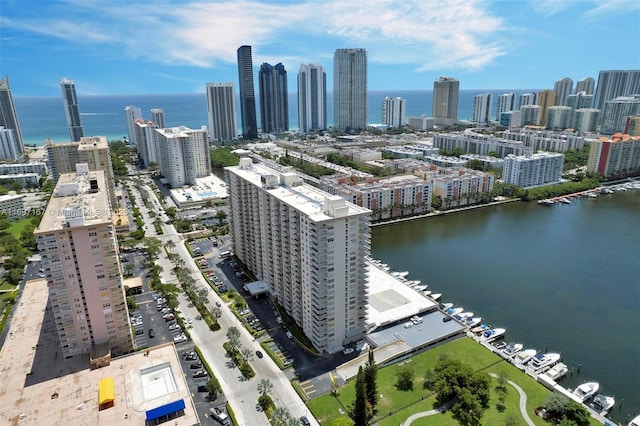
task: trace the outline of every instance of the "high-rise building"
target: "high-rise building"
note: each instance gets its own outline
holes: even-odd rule
[[[588,95],[593,95],[595,86],[595,81],[592,77],[588,77],[578,81],[576,84],[576,88],[575,93],[584,92]]]
[[[155,108],[150,110],[151,114],[151,121],[156,124],[157,128],[166,128],[164,114],[164,110],[160,108]]]
[[[571,127],[572,109],[568,106],[553,106],[548,108],[547,119],[545,127],[552,130],[563,130]]]
[[[520,125],[523,126],[530,125],[537,126],[541,124],[541,118],[540,120],[541,112],[541,107],[538,105],[525,105],[520,108]]]
[[[605,102],[604,110],[602,112],[602,123],[600,133],[604,135],[612,135],[619,132],[622,132],[625,128],[627,117],[636,115],[640,113],[640,93],[639,95],[629,96],[620,96],[610,101]]]
[[[91,137],[83,137],[77,142],[62,143],[56,144],[50,139],[45,140],[45,148],[47,155],[48,166],[50,171],[53,182],[56,184],[61,174],[68,173],[73,173],[76,169],[76,164],[84,163],[88,165],[90,171],[101,170],[105,172],[107,187],[111,206],[115,209],[117,206],[117,198],[115,192],[115,182],[110,152],[106,137],[102,136],[93,136]]]
[[[627,120],[625,126],[624,134],[627,134],[631,136],[640,136],[640,115],[635,115],[637,116],[633,116],[627,117]]]
[[[539,92],[536,97],[537,103],[541,108],[540,113],[540,122],[543,126],[546,124],[548,108],[555,105],[555,95],[553,91],[546,89]]]
[[[4,127],[5,130],[13,130],[16,147],[19,155],[16,159],[24,152],[24,148],[23,139],[13,100],[12,93],[9,84],[8,76],[4,76],[0,81],[0,127]]]
[[[61,81],[61,87],[68,127],[69,127],[70,139],[73,142],[79,141],[84,135],[84,131],[82,126],[75,85],[73,81],[63,78]]]
[[[208,146],[208,137],[206,127],[199,130],[193,130],[184,126],[169,128],[155,129],[155,138],[157,149],[158,162],[160,171],[172,188],[179,188],[185,185],[195,185],[197,178],[209,176],[211,171],[211,165]]]
[[[288,102],[287,74],[283,64],[279,63],[274,66],[267,63],[263,63],[260,68],[259,73],[260,107],[260,112],[262,133],[283,133],[289,130]]]
[[[520,186],[525,188],[559,182],[562,176],[565,155],[561,153],[553,153],[540,151],[531,155],[517,156],[512,154],[505,156],[502,174],[503,182]]]
[[[118,246],[109,201],[106,176],[103,170],[90,171],[87,164],[76,164],[77,172],[61,174],[41,222],[34,233],[36,237],[49,292],[49,306],[53,311],[63,355],[66,358],[90,354],[92,349],[107,346],[111,356],[118,356],[133,351],[133,340],[118,255]]]
[[[520,95],[518,105],[518,109],[521,109],[522,106],[529,105],[535,105],[536,103],[536,93],[525,93]]]
[[[367,57],[366,50],[362,48],[349,48],[345,49],[336,49],[334,56],[334,88],[333,92],[334,102],[334,113],[333,127],[339,130],[362,130],[366,128],[367,112]]]
[[[501,126],[509,128],[516,128],[521,126],[521,121],[522,113],[519,109],[514,111],[508,111],[501,113],[499,122]]]
[[[489,92],[484,94],[479,94],[474,97],[473,122],[485,124],[489,122],[492,103],[492,96]]]
[[[499,96],[498,98],[496,114],[496,121],[499,121],[502,113],[515,110],[515,93],[507,93]]]
[[[127,126],[128,138],[129,143],[137,146],[138,142],[136,138],[135,129],[135,121],[142,118],[141,110],[139,107],[131,106],[132,105],[125,107],[125,117]]]
[[[577,110],[590,108],[593,101],[593,95],[587,95],[585,91],[581,91],[574,94],[568,96],[566,102],[566,106],[569,106],[571,109],[571,116],[569,124],[569,127],[576,128],[576,112]]]
[[[11,129],[7,129],[0,125],[0,160],[18,160],[20,157],[20,151],[19,144],[15,135],[15,130]]]
[[[567,97],[572,94],[573,86],[573,81],[570,77],[565,77],[555,82],[553,91],[555,96],[555,106],[565,106]]]
[[[605,103],[620,96],[628,96],[640,94],[640,70],[608,70],[606,71],[600,71],[596,88],[593,107],[604,111]]]
[[[297,79],[298,97],[298,116],[299,130],[304,133],[316,130],[322,130],[327,128],[326,80],[326,74],[321,64],[301,64]]]
[[[243,138],[249,140],[258,139],[257,118],[255,100],[252,59],[252,50],[251,46],[245,45],[238,48],[237,53],[239,80],[239,88],[241,113],[242,129]]]
[[[588,173],[597,173],[604,177],[622,177],[637,174],[640,170],[640,137],[634,137],[624,134],[616,134],[610,137],[601,137],[600,139],[591,141],[589,145],[589,154],[586,167]]]
[[[237,140],[237,127],[236,116],[235,93],[233,83],[229,82],[227,83],[206,83],[207,99],[207,107],[209,122],[209,136],[211,140],[219,142]]]
[[[160,127],[155,122],[142,119],[139,119],[134,123],[135,127],[136,137],[138,142],[137,149],[138,158],[141,160],[144,167],[148,168],[153,164],[158,165],[156,134],[155,129]]]
[[[370,251],[370,210],[348,202],[342,197],[333,195],[304,183],[295,173],[281,173],[261,163],[253,164],[251,158],[241,158],[239,166],[225,168],[229,191],[231,234],[235,255],[265,284],[269,294],[297,324],[317,351],[331,353],[341,350],[344,345],[361,340],[365,333],[367,297],[367,273],[365,259]]]
[[[574,115],[572,127],[579,132],[596,132],[598,126],[600,115],[600,110],[593,108],[584,108],[575,110]]]
[[[407,124],[406,109],[406,99],[399,97],[392,98],[390,97],[384,97],[382,104],[382,124],[397,128]]]
[[[447,77],[441,77],[434,82],[432,114],[434,118],[434,126],[455,126],[458,122],[459,81],[453,78]]]

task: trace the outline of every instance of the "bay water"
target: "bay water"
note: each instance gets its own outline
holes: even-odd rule
[[[372,257],[381,260],[397,271],[410,271],[409,278],[421,280],[433,293],[443,293],[442,302],[451,302],[483,318],[489,324],[507,329],[506,340],[523,343],[525,347],[544,352],[558,352],[571,371],[560,383],[568,389],[587,381],[598,381],[602,393],[615,396],[616,402],[610,418],[625,424],[640,410],[640,189],[593,198],[576,200],[571,203],[545,207],[533,202],[519,202],[375,228],[372,232]]]

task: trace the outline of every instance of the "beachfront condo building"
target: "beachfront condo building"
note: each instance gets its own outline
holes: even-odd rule
[[[12,159],[18,159],[20,155],[24,152],[24,146],[23,139],[9,83],[8,76],[4,76],[0,81],[0,128],[2,127],[6,130],[12,130],[15,148],[17,152],[17,157],[14,156],[10,157]],[[1,158],[4,159],[10,159],[8,158]]]
[[[444,127],[455,126],[458,122],[459,80],[448,77],[441,77],[434,82],[433,97],[432,114],[434,118],[434,125]]]
[[[8,129],[0,126],[0,160],[11,160],[15,161],[19,160],[21,155],[20,146],[18,141],[16,137],[16,132],[12,129]]]
[[[165,123],[164,110],[161,108],[155,108],[150,110],[151,114],[151,121],[156,124],[158,128],[164,128],[166,127]]]
[[[575,93],[584,92],[588,95],[594,95],[595,81],[592,77],[588,77],[578,81],[576,84],[576,88]]]
[[[567,106],[566,101],[568,96],[572,94],[573,86],[573,81],[570,77],[565,77],[555,82],[553,93],[554,91],[555,101],[554,106]]]
[[[75,85],[73,81],[63,78],[60,82],[63,99],[65,112],[69,129],[70,140],[74,142],[79,141],[84,135],[84,131],[82,126]]]
[[[640,70],[607,70],[600,71],[596,88],[593,107],[603,111],[606,103],[620,96],[628,96],[640,94]]]
[[[305,133],[312,131],[327,129],[326,72],[321,64],[301,64],[297,77],[298,99],[298,120],[300,132]]]
[[[542,108],[538,105],[523,105],[520,109],[520,125],[523,126],[530,125],[537,126],[541,124],[541,112]]]
[[[184,126],[169,128],[155,129],[156,134],[154,139],[160,172],[164,177],[171,188],[177,189],[183,186],[196,184],[196,179],[209,176],[211,171],[211,167],[208,138],[206,126],[198,130],[193,130]]]
[[[579,132],[583,132],[587,133],[592,132],[596,132],[598,125],[601,111],[597,109],[593,108],[584,108],[575,110],[573,121],[573,129]]]
[[[279,134],[289,131],[289,126],[288,92],[287,81],[287,73],[283,64],[279,63],[274,66],[265,62],[260,66],[259,75],[260,111],[262,133]]]
[[[63,355],[67,358],[89,354],[96,348],[107,345],[112,356],[122,355],[133,351],[133,341],[124,288],[120,271],[117,240],[112,219],[108,188],[108,178],[103,170],[90,171],[88,164],[76,164],[76,173],[61,174],[41,222],[34,233],[36,237],[49,293],[49,306],[53,311]]]
[[[563,130],[571,127],[572,109],[568,106],[553,106],[548,109],[546,125],[545,128],[553,130]]]
[[[207,103],[207,107],[209,127],[209,136],[212,141],[219,142],[231,141],[237,139],[237,133],[236,110],[234,85],[231,81],[226,83],[206,83]]]
[[[45,140],[45,148],[47,156],[48,165],[54,185],[56,184],[60,176],[65,173],[71,173],[75,172],[76,164],[83,163],[87,163],[90,171],[100,170],[104,170],[107,181],[107,189],[110,200],[110,206],[115,209],[117,206],[117,200],[115,192],[115,183],[110,152],[106,137],[102,136],[94,136],[90,137],[83,137],[77,142],[62,143],[58,144],[49,139]]]
[[[525,188],[555,183],[559,182],[562,176],[564,161],[564,154],[541,151],[533,154],[524,156],[509,155],[504,158],[504,163],[502,175],[502,179],[504,183],[513,184]]]
[[[239,88],[241,113],[242,131],[243,138],[247,140],[253,140],[258,138],[257,120],[255,100],[255,95],[253,75],[252,56],[252,46],[244,45],[237,49],[237,58],[239,78]]]
[[[142,165],[147,168],[158,164],[158,159],[155,129],[160,128],[155,122],[142,119],[139,119],[134,122],[136,137],[138,142],[137,149],[138,158],[142,161]]]
[[[345,345],[362,339],[365,333],[368,279],[365,259],[370,251],[370,210],[350,203],[340,196],[333,195],[305,183],[295,173],[283,173],[245,157],[240,159],[239,166],[225,168],[229,191],[231,235],[234,253],[265,286],[271,299],[278,303],[297,324],[317,351],[332,353],[341,350]]]
[[[547,120],[548,110],[550,107],[555,105],[555,93],[551,90],[546,89],[538,92],[536,99],[537,103],[540,107],[540,115],[539,122],[541,125],[545,125]]]
[[[365,49],[361,48],[336,49],[334,56],[334,85],[333,94],[334,98],[333,125],[337,130],[346,131],[365,130],[367,122],[367,54]]]
[[[142,118],[141,108],[130,105],[125,107],[125,118],[127,127],[128,137],[129,144],[138,145],[135,132],[135,121]]]
[[[524,93],[519,96],[518,109],[519,111],[523,106],[530,105],[535,105],[536,103],[536,93]]]
[[[382,102],[382,124],[390,127],[394,127],[398,128],[407,124],[407,120],[406,113],[407,103],[406,99],[399,97],[391,98],[393,97],[385,97]]]
[[[505,112],[513,111],[515,106],[515,93],[507,93],[499,96],[497,102],[496,117],[496,121],[499,121],[502,113]]]
[[[596,173],[606,178],[613,177],[622,177],[639,174],[640,170],[640,137],[617,133],[610,137],[601,137],[600,139],[592,141],[589,145],[589,154],[587,162],[587,172]]]
[[[489,122],[491,109],[492,105],[492,96],[489,92],[484,94],[479,94],[474,97],[473,116],[472,121],[478,123],[482,124],[486,124]]]
[[[610,101],[605,102],[604,108],[601,115],[602,121],[600,133],[604,135],[611,135],[624,131],[626,125],[627,117],[634,116],[640,113],[640,94],[630,96],[620,96]]]

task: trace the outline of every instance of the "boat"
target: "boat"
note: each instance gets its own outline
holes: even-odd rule
[[[473,312],[463,312],[453,316],[458,320],[460,321],[464,321],[467,319],[465,318],[473,317]]]
[[[472,328],[477,326],[477,325],[481,323],[482,319],[481,317],[475,317],[471,318],[467,318],[465,323],[468,327]]]
[[[579,386],[573,391],[573,395],[581,402],[584,402],[590,398],[598,391],[599,387],[599,383],[595,382],[586,382]]]
[[[446,311],[447,310],[453,307],[453,303],[445,303],[443,304],[442,305],[442,309]]]
[[[488,330],[484,332],[483,336],[486,342],[491,342],[500,338],[506,333],[506,329],[502,328],[497,328],[489,330]]]
[[[598,195],[594,192],[587,192],[585,195],[586,197],[591,198],[597,198]]]
[[[425,291],[428,287],[428,285],[418,285],[414,288],[418,291]]]
[[[558,201],[565,204],[570,204],[571,202],[572,201],[567,198],[563,197],[564,198],[560,198]]]
[[[537,351],[534,349],[526,349],[526,350],[518,352],[515,357],[515,360],[521,364],[524,365],[531,361],[532,358],[536,355]]]
[[[610,396],[606,396],[601,394],[599,394],[594,397],[593,402],[591,405],[594,409],[602,415],[604,415],[609,412],[610,409],[615,405],[615,401],[614,397]]]
[[[464,308],[460,307],[456,308],[451,308],[447,310],[447,313],[455,317],[457,315],[464,311]]]
[[[559,362],[552,367],[543,374],[545,374],[549,377],[554,380],[557,380],[564,376],[568,371],[568,368],[565,363]]]
[[[549,206],[554,205],[555,203],[553,200],[549,199],[538,200],[538,204]]]
[[[629,422],[628,426],[640,426],[640,415],[638,415]]]
[[[532,360],[531,367],[537,371],[542,370],[545,368],[549,368],[559,361],[561,357],[559,353],[548,353],[544,354],[540,353],[536,354]]]
[[[509,358],[513,357],[513,356],[521,350],[522,350],[523,346],[522,344],[518,343],[510,342],[502,351],[503,354]]]
[[[429,296],[431,295],[431,291],[427,290],[426,290],[421,293],[425,296]]]
[[[492,327],[485,323],[483,323],[476,327],[471,329],[471,332],[474,333],[478,334],[488,330]]]
[[[392,272],[392,275],[396,277],[397,278],[404,278],[408,276],[409,274],[409,272],[407,271],[404,271],[400,272]]]
[[[431,294],[431,298],[435,301],[439,299],[442,295],[443,294],[437,293],[433,294]]]

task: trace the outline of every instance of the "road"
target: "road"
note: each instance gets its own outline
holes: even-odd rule
[[[212,307],[219,301],[222,305],[222,316],[219,320],[222,330],[215,332],[211,332],[204,321],[195,321],[189,331],[194,342],[202,351],[204,357],[218,379],[233,411],[239,425],[250,425],[269,424],[264,413],[256,409],[259,395],[257,386],[261,379],[269,379],[274,386],[270,395],[277,407],[285,407],[295,419],[305,415],[313,425],[319,425],[285,375],[268,355],[260,359],[255,356],[251,364],[256,374],[253,379],[244,380],[236,367],[230,368],[227,363],[228,359],[222,346],[226,340],[226,330],[235,325],[240,331],[240,342],[242,346],[248,348],[254,353],[261,348],[259,344],[242,325],[226,306],[224,302],[211,288],[204,278],[184,244],[181,234],[177,233],[173,225],[162,223],[163,235],[157,235],[148,211],[135,188],[131,190],[142,215],[147,236],[157,238],[165,245],[169,241],[176,243],[173,252],[178,254],[185,262],[185,268],[190,271],[198,289],[205,288],[210,290],[207,297]],[[156,263],[162,267],[161,281],[167,283],[177,283],[176,278],[172,271],[173,266],[162,250]],[[185,316],[194,318],[199,314],[183,293],[179,299],[181,310]],[[150,205],[160,205],[152,189],[146,184],[141,187],[148,192]]]

